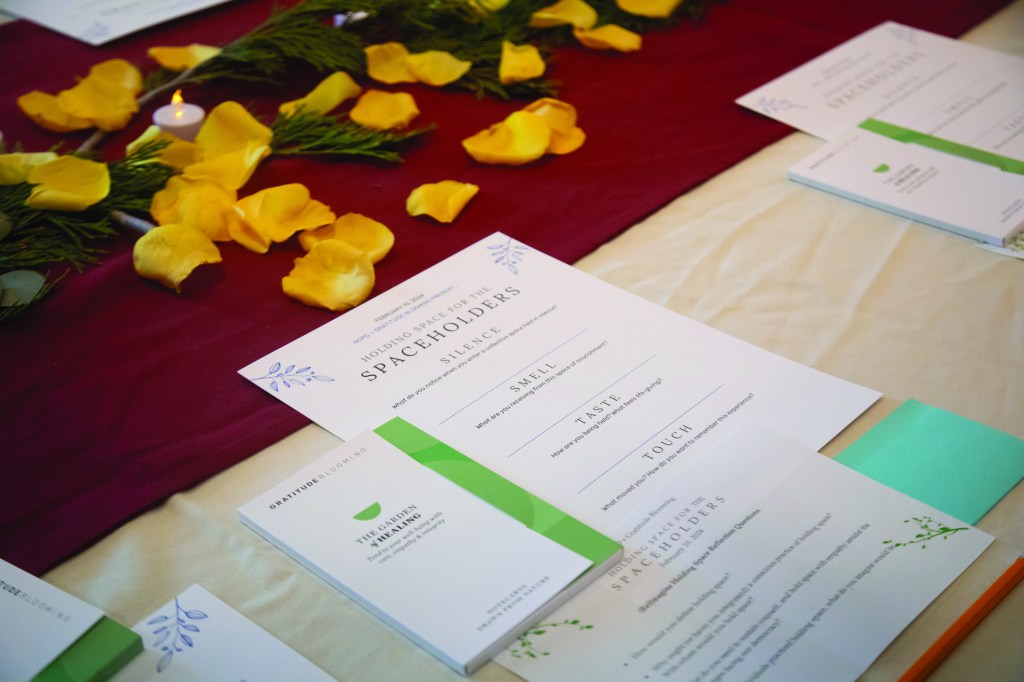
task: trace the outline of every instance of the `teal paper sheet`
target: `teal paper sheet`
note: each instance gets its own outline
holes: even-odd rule
[[[972,525],[976,523],[1024,477],[1024,440],[955,414],[912,400],[908,400],[834,459],[872,478]]]

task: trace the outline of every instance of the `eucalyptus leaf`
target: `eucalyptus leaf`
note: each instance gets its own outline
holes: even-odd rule
[[[45,277],[37,272],[26,270],[15,270],[0,275],[0,286],[3,290],[0,294],[0,307],[8,307],[27,304],[31,302],[39,295],[46,283]]]

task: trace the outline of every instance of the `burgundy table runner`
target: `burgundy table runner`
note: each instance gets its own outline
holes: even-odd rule
[[[887,18],[955,37],[1006,4],[1006,0],[960,0],[941,3],[737,0],[712,6],[705,20],[646,35],[640,53],[624,55],[568,47],[557,49],[548,74],[562,83],[558,96],[576,106],[588,141],[579,151],[519,168],[480,166],[463,152],[459,142],[524,105],[418,86],[395,87],[413,94],[422,113],[416,122],[437,128],[407,150],[402,165],[290,158],[265,160],[240,196],[277,184],[301,182],[339,215],[353,210],[385,223],[396,233],[396,247],[377,267],[376,295],[492,232],[500,230],[565,262],[575,261],[669,201],[790,132],[788,128],[734,105],[733,99]],[[222,244],[223,264],[198,268],[178,295],[133,273],[130,238],[112,240],[103,264],[67,276],[42,304],[0,330],[0,346],[7,369],[0,395],[0,467],[0,558],[40,574],[173,493],[199,483],[303,426],[308,420],[243,380],[235,370],[333,318],[333,313],[305,307],[282,294],[279,283],[301,251],[293,240],[259,256],[232,244]],[[0,128],[7,143],[21,142],[27,151],[41,151],[64,139],[66,151],[75,148],[85,135],[60,136],[38,129],[17,110],[14,98],[33,89],[54,93],[70,86],[95,63],[118,55],[151,69],[144,52],[152,45],[224,44],[264,21],[273,3],[267,0],[237,1],[95,48],[21,21],[0,26]],[[405,197],[418,184],[450,178],[479,184],[481,191],[452,226],[406,216]],[[228,98],[252,105],[269,121],[278,103],[304,94],[320,77],[304,73],[293,88],[269,90],[226,84],[193,87],[186,97],[209,109]],[[153,105],[125,130],[109,137],[99,151],[112,160],[146,127]]]

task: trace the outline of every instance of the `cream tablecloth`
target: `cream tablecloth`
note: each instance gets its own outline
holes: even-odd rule
[[[885,397],[823,450],[832,457],[909,397],[1024,437],[1024,263],[978,249],[971,241],[786,181],[785,169],[821,144],[809,135],[795,133],[685,195],[576,264],[580,269],[661,305],[791,359],[883,392]],[[309,426],[192,490],[177,495],[45,575],[45,579],[99,607],[130,626],[193,583],[199,583],[340,680],[451,680],[459,677],[243,526],[236,518],[236,508],[340,442],[318,426]],[[1024,486],[1019,486],[977,525],[997,538],[991,548],[892,643],[863,677],[867,680],[895,680],[967,608],[1024,547]],[[1024,680],[1024,590],[1013,593],[938,670],[933,680]],[[1024,56],[1024,2],[1017,2],[963,37],[970,42]],[[492,662],[472,677],[480,681],[518,679]]]

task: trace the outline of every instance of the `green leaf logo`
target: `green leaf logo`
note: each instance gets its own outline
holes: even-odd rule
[[[878,173],[884,173],[890,171],[890,166],[883,163],[876,167],[873,172]]]
[[[381,505],[375,502],[363,510],[356,514],[353,518],[359,521],[368,521],[377,517],[381,511]]]

